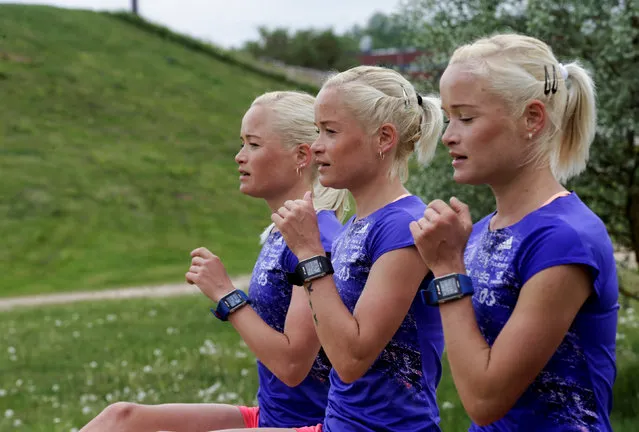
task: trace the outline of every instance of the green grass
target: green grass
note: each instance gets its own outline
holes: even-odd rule
[[[21,420],[20,430],[57,432],[81,427],[111,402],[125,400],[147,403],[186,402],[224,402],[236,404],[254,404],[257,379],[253,356],[230,325],[219,322],[208,311],[209,302],[201,295],[167,299],[112,301],[10,311],[0,316],[0,431],[13,430],[14,421]],[[614,431],[619,432],[639,431],[639,413],[637,409],[639,382],[636,378],[639,371],[639,324],[637,303],[621,312],[619,348],[619,372],[614,391]],[[457,396],[445,362],[444,375],[438,391],[443,431],[465,431],[469,422]],[[14,414],[10,418],[5,417],[8,409]]]
[[[131,24],[143,30],[158,36],[166,40],[178,43],[194,51],[199,52],[228,63],[240,66],[244,69],[288,84],[314,94],[319,90],[316,83],[312,82],[307,82],[291,81],[288,77],[286,72],[283,68],[266,63],[261,62],[243,51],[228,51],[207,43],[198,40],[186,35],[175,33],[166,27],[147,21],[140,17],[127,12],[114,12],[116,13],[105,12],[111,16]]]
[[[14,421],[20,420],[24,431],[66,431],[81,427],[111,401],[126,400],[153,403],[178,401],[189,402],[208,402],[253,403],[257,381],[254,359],[233,328],[218,321],[208,310],[209,303],[201,296],[183,298],[78,304],[47,309],[46,313],[38,309],[24,310],[3,314],[0,325],[0,431],[13,430]],[[7,409],[14,412],[10,419],[6,417]]]
[[[133,285],[182,280],[192,249],[204,244],[221,256],[231,274],[251,272],[251,263],[258,250],[257,236],[270,220],[264,202],[240,195],[234,156],[239,147],[239,129],[242,116],[253,98],[266,91],[293,87],[275,74],[261,73],[189,45],[178,37],[171,38],[132,22],[105,14],[37,6],[0,5],[0,239],[0,296]]]

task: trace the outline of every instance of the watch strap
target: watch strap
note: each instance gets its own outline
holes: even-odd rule
[[[474,288],[472,279],[470,276],[463,274],[458,274],[458,279],[460,282],[461,293],[465,296],[474,294]]]
[[[435,288],[431,280],[431,282],[427,288],[421,291],[422,302],[428,305],[436,305],[438,304],[438,300]]]

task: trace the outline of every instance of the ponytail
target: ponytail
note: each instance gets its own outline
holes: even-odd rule
[[[420,136],[415,144],[415,151],[418,161],[425,166],[433,159],[440,136],[444,126],[443,117],[441,110],[441,102],[439,98],[432,96],[423,96],[417,95],[419,104],[423,110],[420,127]]]
[[[583,171],[589,158],[589,151],[590,145],[594,139],[596,128],[596,109],[595,86],[590,74],[578,63],[574,62],[565,66],[568,76],[566,82],[568,94],[563,121],[561,128],[562,133],[559,145],[551,158],[555,175],[560,181],[565,181]]]

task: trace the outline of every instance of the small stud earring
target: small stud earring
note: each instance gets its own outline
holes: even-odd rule
[[[531,140],[533,135],[532,131],[531,133],[530,131],[528,134],[528,139]]]

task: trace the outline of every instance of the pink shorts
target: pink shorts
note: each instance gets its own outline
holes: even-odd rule
[[[258,428],[259,422],[259,407],[253,407],[239,406],[240,411],[244,421],[246,428]],[[297,432],[322,432],[322,424],[318,424],[314,426],[307,426],[299,428],[293,428]]]

